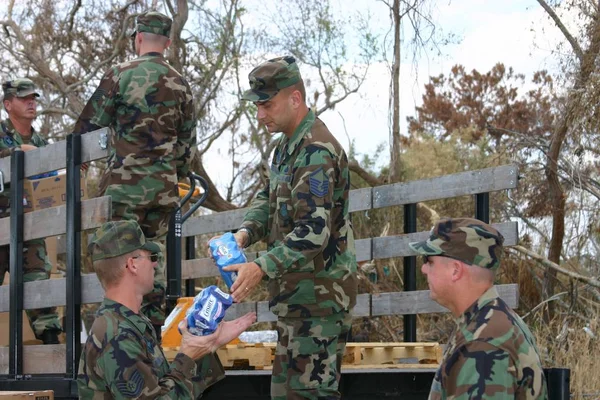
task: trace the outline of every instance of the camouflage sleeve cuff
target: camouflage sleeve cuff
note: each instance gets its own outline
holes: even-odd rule
[[[0,158],[9,157],[12,153],[14,150],[14,146],[13,148],[9,148],[0,150]]]
[[[191,379],[196,373],[196,365],[195,361],[188,356],[182,353],[178,353],[175,358],[171,363],[171,369],[178,372],[187,379]]]
[[[254,264],[255,262],[267,276],[271,279],[275,279],[278,277],[277,274],[277,268],[274,262],[273,262],[266,254],[254,260]]]
[[[261,226],[257,223],[253,221],[247,220],[246,220],[241,224],[240,229],[244,229],[247,230],[249,237],[249,241],[246,246],[247,247],[257,242],[261,238],[260,234],[261,230]]]

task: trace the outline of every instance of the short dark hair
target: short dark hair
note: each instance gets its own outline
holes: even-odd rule
[[[292,85],[289,87],[293,90],[297,90],[300,92],[301,96],[303,102],[306,103],[306,91],[304,83],[302,79],[301,80],[293,85]]]

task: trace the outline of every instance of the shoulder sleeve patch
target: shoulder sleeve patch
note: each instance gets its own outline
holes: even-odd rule
[[[128,398],[137,398],[143,390],[144,384],[144,380],[141,373],[137,370],[133,371],[129,380],[120,380],[115,382],[115,385],[118,391],[124,396]]]
[[[328,193],[329,189],[329,180],[322,167],[320,167],[309,175],[309,185],[311,193],[318,197],[324,197]]]

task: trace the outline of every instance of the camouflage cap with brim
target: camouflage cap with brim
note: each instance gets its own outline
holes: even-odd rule
[[[143,249],[157,254],[161,252],[159,246],[151,241],[147,241],[142,231],[137,222],[133,221],[112,221],[103,224],[94,234],[88,246],[88,252],[92,257],[93,261],[116,257],[139,249]]]
[[[495,228],[479,220],[470,218],[445,218],[438,221],[431,232],[429,239],[425,241],[409,243],[409,247],[421,255],[449,257],[473,265],[494,270],[499,267],[502,255],[504,238]]]
[[[138,16],[136,22],[135,28],[131,34],[132,38],[137,32],[142,32],[151,33],[164,36],[168,38],[170,36],[170,32],[172,24],[172,19],[161,13],[154,11],[150,11],[145,13]]]
[[[269,60],[253,69],[249,74],[249,79],[250,89],[244,92],[242,96],[242,100],[257,102],[264,102],[269,100],[277,94],[280,90],[296,84],[302,80],[298,66],[294,57],[290,56],[285,56]]]
[[[26,78],[19,78],[14,80],[3,82],[2,86],[4,94],[4,97],[8,96],[13,95],[17,97],[25,97],[33,94],[36,97],[40,97],[39,93],[36,92],[35,85],[30,79]]]

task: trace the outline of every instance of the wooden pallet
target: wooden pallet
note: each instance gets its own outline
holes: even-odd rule
[[[347,344],[342,367],[348,369],[383,368],[387,369],[426,368],[437,368],[442,359],[442,349],[438,343],[404,343],[374,342],[364,343],[352,342]],[[271,369],[275,350],[276,343],[245,343],[241,342],[236,344],[229,344],[219,349],[217,353],[222,364],[227,369]],[[169,360],[173,359],[177,353],[177,348],[163,348],[164,352]]]

